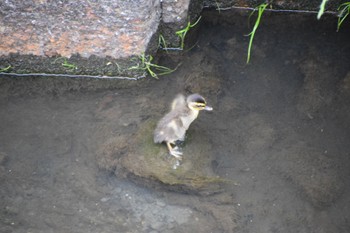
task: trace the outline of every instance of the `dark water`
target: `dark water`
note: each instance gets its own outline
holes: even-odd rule
[[[336,20],[332,18],[317,21],[314,15],[302,17],[295,15],[265,14],[255,37],[250,64],[245,64],[249,29],[247,22],[248,16],[244,12],[220,13],[205,12],[198,30],[197,44],[182,56],[162,55],[160,63],[170,66],[182,63],[176,72],[158,80],[148,79],[124,88],[102,89],[92,91],[76,88],[72,89],[63,81],[46,80],[22,81],[1,80],[0,143],[0,232],[246,232],[255,233],[270,232],[333,233],[350,232],[350,144],[350,100],[350,65],[349,23],[336,33]],[[108,138],[131,137],[146,119],[159,119],[168,109],[169,101],[178,93],[200,92],[215,109],[211,114],[203,113],[190,129],[191,136],[205,138],[212,146],[212,170],[229,181],[225,186],[220,200],[144,187],[98,168],[95,153]]]

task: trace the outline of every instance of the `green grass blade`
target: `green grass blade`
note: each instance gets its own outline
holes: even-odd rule
[[[259,26],[261,19],[262,16],[265,10],[268,5],[267,3],[263,3],[256,8],[254,10],[249,17],[257,10],[258,10],[258,15],[254,26],[252,31],[247,35],[250,36],[249,44],[248,46],[247,59],[246,63],[248,64],[250,60],[250,57],[252,45],[254,39],[255,33]]]
[[[152,64],[153,59],[154,58],[150,55],[141,54],[138,58],[137,60],[133,59],[131,60],[133,61],[137,63],[137,64],[128,68],[128,70],[140,70],[145,71],[154,78],[158,79],[158,76],[161,75],[169,74],[175,71],[177,67],[175,69],[171,69],[167,67],[158,65],[153,63]]]
[[[0,73],[9,71],[10,68],[11,70],[12,66],[10,65],[4,68],[0,69]]]
[[[167,51],[168,47],[167,49],[167,44],[164,37],[161,35],[159,35],[158,43],[158,47],[162,49]]]
[[[187,34],[187,33],[190,29],[191,28],[192,28],[198,24],[201,18],[201,16],[200,16],[195,23],[191,24],[189,21],[186,27],[180,30],[175,32],[178,37],[179,37],[181,42],[180,43],[180,48],[183,49],[184,49],[184,44],[185,38]]]
[[[343,22],[347,17],[350,13],[350,2],[348,2],[341,4],[338,8],[338,17],[337,28],[337,32],[338,32]]]
[[[319,20],[324,13],[326,4],[328,1],[329,0],[322,0],[321,5],[320,3],[320,8],[317,15],[317,19]]]

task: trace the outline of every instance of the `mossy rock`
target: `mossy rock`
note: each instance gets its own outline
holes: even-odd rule
[[[113,164],[113,166],[106,166],[107,169],[117,168],[121,168],[131,174],[139,178],[151,181],[156,181],[169,186],[178,186],[184,189],[194,191],[214,193],[219,191],[224,179],[215,175],[211,167],[211,146],[205,133],[198,129],[189,130],[189,135],[183,148],[183,159],[180,166],[174,169],[174,164],[176,163],[176,159],[168,154],[167,147],[163,144],[155,144],[153,141],[153,131],[157,122],[149,120],[140,125],[139,129],[129,141],[128,145],[127,152],[119,153],[118,145],[120,141],[126,141],[119,138],[108,142],[99,153],[98,160],[103,161],[107,160],[109,165]],[[116,169],[115,173],[119,173],[119,169]]]
[[[153,139],[153,133],[156,123],[152,121],[148,121],[142,124],[133,141],[133,146],[127,156],[123,157],[120,162],[124,168],[126,168],[134,174],[141,177],[153,179],[169,185],[178,185],[185,186],[191,189],[206,189],[213,186],[216,186],[224,180],[214,174],[211,168],[211,163],[212,159],[210,154],[211,146],[204,133],[194,132],[193,131],[183,149],[183,159],[180,166],[174,169],[174,164],[176,163],[176,159],[168,154],[166,146],[162,144],[154,144]]]

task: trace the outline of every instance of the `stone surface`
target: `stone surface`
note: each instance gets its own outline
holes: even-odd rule
[[[169,155],[165,145],[154,145],[152,136],[155,126],[155,122],[151,121],[145,121],[139,128],[138,132],[132,136],[124,135],[125,137],[112,138],[100,147],[96,154],[97,161],[100,167],[112,171],[117,167],[116,174],[117,176],[121,169],[126,171],[126,175],[130,174],[140,180],[145,184],[148,182],[159,182],[173,190],[182,190],[198,192],[205,194],[210,194],[220,192],[222,185],[225,181],[224,179],[216,176],[211,167],[211,147],[209,142],[205,140],[204,132],[196,132],[196,137],[192,137],[191,132],[188,133],[186,144],[183,148],[183,160],[180,166],[174,166],[178,163],[175,158]]]
[[[164,25],[164,31],[170,28],[173,34],[186,26],[189,21],[194,22],[196,17],[189,17],[190,4],[200,8],[202,1],[178,0],[144,0],[140,1],[130,0],[126,1],[120,0],[115,1],[107,0],[98,1],[94,0],[74,1],[58,1],[36,0],[28,1],[8,0],[0,3],[0,55],[8,55],[12,53],[18,53],[22,55],[32,55],[52,57],[57,55],[67,57],[77,54],[88,59],[92,54],[101,57],[123,58],[144,53],[152,37],[156,32],[161,19]],[[307,4],[302,1],[277,1],[273,3],[273,7],[317,10],[320,1],[311,1]],[[259,5],[257,1],[226,1],[206,1],[204,5],[209,6],[213,5],[253,7]],[[331,10],[337,5],[337,0],[327,5]],[[177,36],[168,34],[170,42]],[[191,12],[200,12],[202,9],[192,9]]]
[[[344,184],[338,170],[338,168],[330,158],[324,152],[316,150],[315,148],[308,148],[303,142],[299,142],[287,150],[294,151],[294,155],[286,150],[282,150],[280,157],[275,159],[279,162],[278,168],[285,178],[300,189],[301,194],[313,205],[318,208],[325,208],[333,204],[342,195],[344,188]],[[286,153],[289,153],[289,159],[286,158]]]
[[[1,23],[0,34],[0,55],[8,55],[11,53],[16,53],[49,57],[58,55],[66,57],[70,57],[73,54],[78,54],[83,57],[87,57],[94,55],[101,57],[109,56],[114,58],[127,57],[134,55],[138,55],[145,51],[147,45],[153,34],[157,30],[160,14],[160,5],[158,0],[147,0],[137,1],[131,0],[125,1],[119,0],[117,1],[105,0],[98,1],[94,0],[90,1],[86,0],[82,1],[51,1],[41,0],[29,1],[9,0],[0,2],[0,19]]]
[[[300,70],[304,76],[304,80],[303,87],[300,92],[298,98],[298,103],[297,108],[301,114],[305,114],[308,118],[312,119],[318,115],[318,113],[323,107],[331,104],[334,97],[332,94],[332,88],[338,80],[340,78],[328,79],[335,73],[331,71],[332,64],[326,64],[323,60],[319,59],[309,59],[304,62],[300,64]],[[315,55],[316,58],[316,52],[311,51],[310,54]]]
[[[162,10],[163,8],[162,15],[162,21],[165,23],[172,23],[182,21],[187,18],[189,4],[191,0],[166,0],[162,1]]]
[[[187,34],[184,46],[181,45],[181,39],[176,33],[197,21],[201,12],[204,7],[220,8],[243,7],[255,7],[262,3],[258,1],[210,0],[120,0],[87,0],[77,1],[67,0],[63,1],[33,0],[28,1],[12,0],[0,1],[0,71],[14,73],[85,74],[89,75],[128,76],[139,77],[143,75],[144,70],[131,71],[130,67],[137,65],[134,58],[144,53],[154,54],[158,48],[158,42],[161,35],[164,39],[162,48],[172,47],[181,50],[189,48],[194,44],[187,40],[192,36]],[[306,1],[290,1],[273,1],[270,7],[274,9],[285,9],[318,11],[320,0]],[[340,3],[338,0],[327,3],[326,10],[335,11]],[[190,29],[191,32],[195,31],[195,27]]]
[[[196,22],[197,18],[199,14],[202,10],[202,6],[201,1],[193,0],[163,0],[161,4],[162,10],[162,20],[160,29],[159,34],[164,38],[166,46],[162,45],[163,48],[166,47],[178,48],[181,49],[181,41],[179,37],[176,32],[186,28],[187,24]],[[196,8],[196,11],[190,11],[191,8]],[[193,3],[200,3],[194,6],[193,7]]]

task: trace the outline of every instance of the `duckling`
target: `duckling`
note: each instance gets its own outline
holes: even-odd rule
[[[173,146],[177,140],[184,141],[186,132],[190,125],[198,116],[200,110],[212,111],[214,109],[211,107],[206,105],[206,101],[202,96],[198,94],[194,94],[190,95],[186,98],[182,94],[178,94],[171,104],[171,108],[170,112],[165,115],[158,123],[156,128],[154,132],[154,143],[160,143],[165,142],[168,148],[170,154],[179,160],[183,159],[181,158],[182,152],[178,150],[177,146],[173,147]]]

